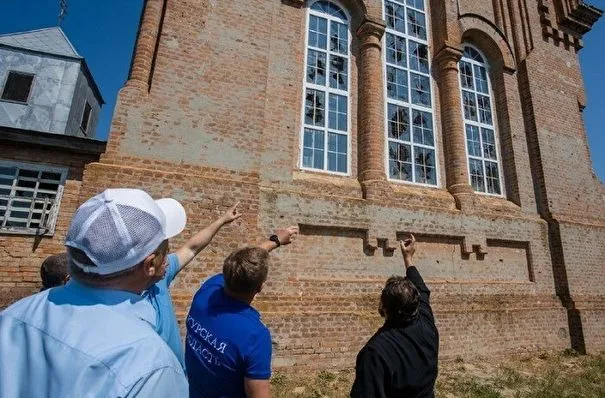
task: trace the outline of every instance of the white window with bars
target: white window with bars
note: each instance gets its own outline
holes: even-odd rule
[[[386,116],[387,155],[386,160],[388,178],[392,181],[399,181],[431,186],[438,186],[438,169],[437,154],[434,130],[434,117],[432,91],[431,86],[432,82],[429,58],[429,21],[425,0],[383,0],[384,17],[387,25],[384,37]]]
[[[467,44],[464,48],[464,52],[459,64],[459,69],[463,115],[465,126],[466,144],[470,184],[476,192],[499,196],[503,196],[497,134],[494,117],[493,102],[487,63],[484,56],[475,48]]]
[[[46,235],[53,235],[67,172],[66,168],[49,167],[49,166],[0,160],[0,233],[12,233]]]
[[[350,102],[349,98],[350,78],[350,69],[349,48],[351,43],[348,18],[344,11],[336,4],[330,1],[316,1],[310,5],[308,15],[306,58],[301,139],[301,155],[300,164],[302,169],[315,170],[344,175],[350,175]]]

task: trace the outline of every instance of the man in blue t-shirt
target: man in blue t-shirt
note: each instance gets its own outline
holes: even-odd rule
[[[219,398],[237,398],[241,397],[268,398],[270,394],[271,358],[272,349],[270,332],[262,322],[258,311],[251,306],[253,299],[262,289],[268,273],[269,252],[277,247],[291,243],[298,233],[298,227],[293,226],[276,232],[269,239],[258,246],[252,246],[237,250],[229,255],[223,263],[223,273],[213,276],[204,283],[195,295],[186,322],[187,332],[185,358],[190,386],[190,397]]]
[[[183,352],[178,324],[174,310],[169,289],[170,285],[178,273],[193,260],[196,255],[208,245],[219,230],[225,225],[230,223],[242,216],[238,209],[239,202],[227,210],[222,216],[191,238],[175,252],[167,256],[167,264],[157,277],[158,281],[147,290],[144,294],[154,307],[156,314],[156,331],[173,351],[183,367],[185,366]]]

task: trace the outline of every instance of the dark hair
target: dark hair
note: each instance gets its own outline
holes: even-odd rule
[[[223,273],[226,287],[232,292],[238,294],[253,294],[259,292],[267,277],[268,271],[268,266],[269,252],[263,248],[257,247],[246,247],[233,252],[225,259],[223,267]]]
[[[407,322],[411,320],[417,315],[419,303],[419,292],[413,283],[407,278],[400,276],[392,276],[387,281],[385,286],[382,291],[381,298],[380,314],[390,321],[399,322]]]
[[[40,274],[42,282],[43,290],[58,286],[63,285],[69,274],[68,259],[67,253],[63,253],[56,255],[52,255],[46,258],[43,262],[40,269]]]

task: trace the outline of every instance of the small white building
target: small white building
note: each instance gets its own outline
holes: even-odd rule
[[[40,132],[91,138],[95,138],[98,119],[104,101],[83,57],[79,55],[59,26],[44,29],[0,35],[0,126]]]

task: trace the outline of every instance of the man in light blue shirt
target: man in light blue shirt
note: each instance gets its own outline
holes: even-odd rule
[[[66,237],[72,279],[66,286],[53,288],[21,300],[0,314],[0,398],[55,397],[187,397],[188,385],[182,368],[172,351],[154,330],[156,317],[154,307],[140,294],[152,286],[165,271],[169,239],[184,230],[186,219],[184,208],[174,199],[154,200],[143,191],[128,189],[110,189],[88,200],[75,213]]]
[[[213,238],[223,226],[232,222],[241,216],[237,209],[239,202],[227,210],[223,215],[191,238],[180,248],[174,253],[167,256],[167,266],[162,278],[143,294],[153,306],[156,312],[155,321],[157,333],[163,338],[177,357],[183,368],[185,367],[183,349],[177,320],[170,293],[169,288],[176,275],[192,261],[194,257],[210,243]],[[158,277],[162,276],[161,272]]]

